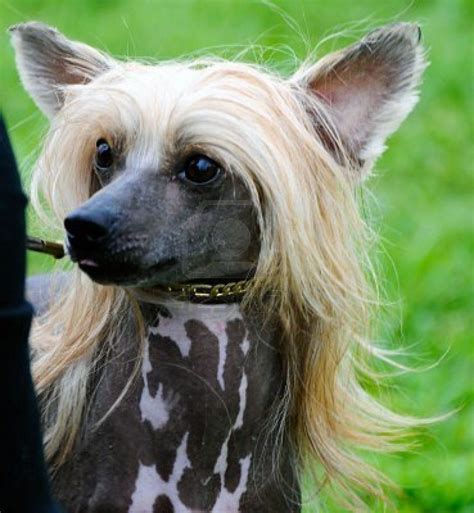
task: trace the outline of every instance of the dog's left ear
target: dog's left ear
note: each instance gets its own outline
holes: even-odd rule
[[[15,51],[18,70],[24,87],[43,112],[49,117],[54,116],[63,105],[67,86],[81,84],[86,84],[105,71],[111,68],[114,63],[113,59],[85,44],[69,40],[55,29],[39,22],[29,22],[16,25],[9,29]]]
[[[417,89],[426,63],[421,43],[421,32],[418,24],[400,23],[383,27],[370,33],[358,43],[343,50],[326,56],[311,67],[301,70],[291,79],[318,97],[323,108],[316,115],[315,122],[322,141],[340,163],[347,163],[345,157],[349,157],[351,168],[356,169],[359,181],[369,173],[375,161],[383,152],[386,138],[395,131],[413,108],[418,99]]]

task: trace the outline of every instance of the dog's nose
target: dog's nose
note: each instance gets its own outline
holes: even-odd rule
[[[107,213],[80,211],[81,210],[71,213],[65,220],[64,224],[67,234],[69,242],[73,247],[84,249],[93,247],[104,239],[108,235],[112,224]]]

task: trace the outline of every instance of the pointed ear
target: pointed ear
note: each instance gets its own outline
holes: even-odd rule
[[[322,107],[316,115],[316,122],[322,140],[339,162],[346,164],[348,156],[350,167],[355,168],[359,180],[369,173],[375,161],[385,149],[384,142],[399,126],[413,108],[418,100],[417,88],[426,65],[424,54],[421,44],[421,30],[417,24],[401,23],[382,27],[370,33],[358,43],[343,50],[327,56],[308,69],[299,71],[292,79],[318,97]]]
[[[69,40],[56,30],[46,25],[36,22],[30,22],[13,26],[9,29],[13,46],[15,50],[17,66],[21,80],[25,88],[39,107],[48,117],[52,117],[63,106],[65,88],[70,85],[87,83],[100,74],[112,67],[114,63],[113,59],[84,44]]]

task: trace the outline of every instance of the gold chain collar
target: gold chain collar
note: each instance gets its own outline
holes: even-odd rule
[[[247,291],[251,282],[250,278],[249,280],[244,280],[220,284],[190,283],[162,285],[155,286],[152,290],[163,293],[171,294],[177,299],[203,301],[208,300],[212,301],[217,300],[228,300],[241,298]],[[27,237],[27,249],[48,254],[57,259],[65,257],[64,245],[60,242],[53,242],[33,237]]]
[[[187,300],[205,300],[236,299],[240,298],[248,291],[251,280],[241,280],[243,281],[230,282],[223,284],[213,284],[197,283],[187,284],[189,283],[162,285],[156,286],[151,290],[172,294],[176,299]]]

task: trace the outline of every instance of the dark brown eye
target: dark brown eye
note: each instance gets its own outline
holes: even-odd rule
[[[215,161],[203,155],[199,155],[193,157],[188,161],[179,175],[181,177],[187,181],[194,183],[192,184],[203,185],[208,184],[212,182],[221,175],[222,169]]]
[[[95,161],[96,167],[103,170],[111,167],[113,163],[114,158],[112,149],[108,142],[104,139],[99,139],[96,144],[96,148]]]

